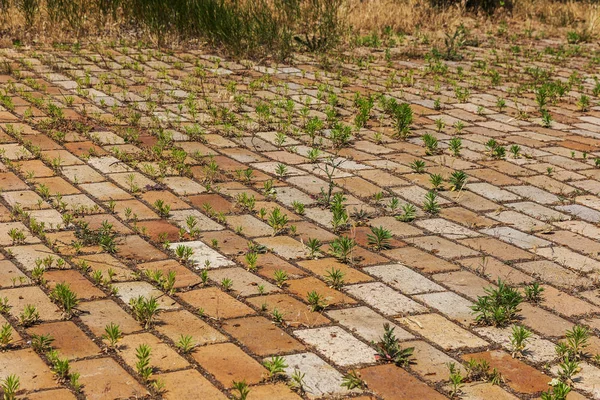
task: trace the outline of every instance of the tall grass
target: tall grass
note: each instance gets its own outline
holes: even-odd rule
[[[0,6],[5,13],[16,10],[25,21],[28,27],[43,26],[53,30],[68,31],[78,37],[94,32],[101,32],[106,24],[116,25],[121,29],[134,30],[152,35],[160,46],[173,38],[184,39],[201,39],[237,55],[260,57],[270,55],[283,59],[290,55],[295,43],[312,51],[326,50],[336,44],[342,31],[342,0],[0,0]]]
[[[564,35],[566,30],[586,29],[590,36],[598,36],[600,25],[595,23],[598,19],[598,0],[167,0],[0,0],[0,17],[5,35],[23,39],[30,37],[55,40],[80,39],[102,37],[151,38],[161,46],[178,42],[200,40],[236,56],[259,58],[270,56],[284,60],[296,49],[321,52],[333,48],[345,39],[343,34],[351,30],[357,34],[399,32],[422,35],[433,42],[443,40],[445,32],[461,24],[477,28],[483,33],[497,30],[500,25],[508,23],[512,27],[542,30],[549,35],[557,34]]]
[[[349,9],[347,23],[355,31],[363,34],[382,33],[389,30],[411,34],[426,35],[430,41],[443,41],[446,32],[452,31],[462,23],[470,28],[476,27],[481,34],[498,30],[502,24],[508,24],[513,31],[521,31],[528,29],[543,31],[546,36],[564,36],[567,30],[579,29],[581,24],[593,26],[593,35],[600,35],[600,25],[591,23],[597,19],[599,8],[599,0],[506,0],[502,3],[498,0],[345,0]]]

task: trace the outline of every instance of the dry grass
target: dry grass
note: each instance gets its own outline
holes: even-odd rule
[[[465,8],[457,5],[444,10],[432,7],[428,0],[348,0],[348,23],[356,31],[362,34],[381,31],[390,26],[394,31],[410,34],[421,33],[442,35],[444,31],[452,29],[460,23],[482,33],[492,30],[502,22],[509,26],[535,30],[549,36],[561,36],[568,30],[579,30],[586,29],[593,36],[600,34],[599,5],[583,1],[519,0],[511,13],[500,11],[492,16],[467,12]]]
[[[463,24],[476,36],[484,35],[488,32],[497,32],[500,26],[504,26],[509,33],[523,33],[526,29],[538,36],[564,38],[567,31],[574,31],[585,33],[588,38],[595,39],[600,35],[600,6],[586,1],[522,0],[515,1],[514,9],[510,13],[502,10],[491,16],[467,11],[464,6],[457,5],[445,9],[433,8],[428,0],[344,0],[342,15],[344,16],[351,35],[363,35],[375,32],[380,33],[389,28],[396,32],[412,35],[425,35],[432,44],[440,43],[446,33],[452,33],[458,24]],[[12,7],[0,14],[4,34],[0,44],[7,46],[12,39],[17,39],[24,43],[40,43],[67,42],[75,40],[86,43],[102,40],[112,40],[120,38],[153,42],[157,39],[141,26],[132,27],[121,14],[98,19],[99,11],[92,8],[84,9],[86,17],[77,33],[66,23],[52,23],[43,7],[36,16],[33,25],[26,24],[22,13]],[[164,41],[173,47],[180,47],[183,43],[174,35],[169,35],[169,40]]]

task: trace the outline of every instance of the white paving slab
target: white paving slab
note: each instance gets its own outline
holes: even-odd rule
[[[190,241],[188,242],[178,242],[170,244],[170,249],[175,250],[180,245],[188,246],[193,249],[193,254],[189,259],[194,262],[197,268],[204,268],[206,261],[210,261],[210,268],[217,268],[235,265],[234,263],[201,241]]]
[[[283,357],[288,366],[284,371],[290,378],[297,370],[304,375],[304,388],[309,398],[313,398],[325,396],[341,396],[346,395],[350,392],[340,385],[343,381],[343,375],[316,355],[313,353],[303,353],[299,354],[289,355]]]
[[[363,268],[363,271],[379,278],[391,286],[405,294],[414,294],[446,290],[441,286],[435,283],[424,276],[399,263],[395,264],[389,264]]]
[[[341,328],[336,326],[327,327],[294,331],[294,335],[315,348],[334,363],[340,366],[346,367],[351,365],[370,364],[375,362],[375,350],[366,344],[362,342]]]
[[[390,316],[413,314],[425,312],[428,309],[380,282],[369,283],[353,285],[344,288],[350,294],[362,300],[366,303],[379,310],[385,315]]]
[[[386,323],[395,328],[395,335],[400,340],[406,340],[413,339],[414,335],[401,328],[369,308],[364,306],[328,311],[326,315],[365,340],[369,342],[378,342],[384,333],[384,324]]]

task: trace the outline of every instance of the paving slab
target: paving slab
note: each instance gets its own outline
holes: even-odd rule
[[[375,353],[374,349],[360,341],[339,327],[334,326],[332,327],[327,327],[293,331],[294,335],[311,346],[313,346],[326,357],[336,364],[345,367],[355,365],[375,363]]]
[[[395,291],[389,287],[379,282],[360,284],[347,286],[345,289],[347,293],[360,299],[381,312],[386,316],[405,315],[426,312],[427,310],[425,307],[405,296]]]

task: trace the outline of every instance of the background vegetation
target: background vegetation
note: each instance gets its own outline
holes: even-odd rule
[[[356,43],[352,36],[387,32],[428,35],[428,40],[443,40],[445,32],[451,32],[460,24],[485,31],[496,24],[542,24],[550,35],[561,29],[578,29],[590,39],[596,35],[598,16],[598,1],[512,0],[0,0],[4,37],[8,35],[20,42],[48,40],[77,41],[110,37],[153,41],[160,46],[177,43],[200,41],[238,56],[257,58],[268,56],[280,59],[288,58],[294,49],[321,52],[334,48],[340,43]]]

